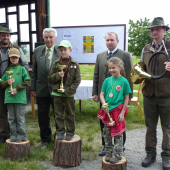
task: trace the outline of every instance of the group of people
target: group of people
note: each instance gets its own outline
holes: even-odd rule
[[[0,93],[0,142],[4,143],[6,139],[10,137],[12,142],[19,142],[27,139],[25,124],[24,113],[26,103],[23,95],[23,102],[17,100],[19,95],[23,94],[26,87],[30,86],[31,93],[36,99],[38,107],[38,119],[40,130],[40,136],[42,140],[40,147],[44,146],[51,141],[51,132],[49,111],[51,105],[53,110],[56,127],[57,140],[70,140],[74,137],[75,127],[74,111],[75,107],[74,100],[74,95],[81,80],[79,65],[70,55],[72,51],[71,43],[66,40],[61,41],[59,45],[55,45],[57,34],[56,30],[52,28],[46,28],[42,31],[45,44],[36,48],[34,52],[31,80],[26,70],[29,67],[21,49],[17,46],[12,45],[10,38],[12,33],[6,25],[0,25],[0,69],[1,76]],[[114,32],[109,32],[106,36],[106,42],[107,50],[97,55],[95,66],[93,84],[93,90],[92,95],[95,102],[100,102],[100,109],[97,117],[100,119],[100,123],[103,149],[98,155],[105,156],[105,161],[112,163],[116,163],[122,158],[126,136],[126,129],[125,116],[128,112],[128,106],[133,96],[133,84],[130,78],[130,72],[133,66],[131,57],[129,53],[121,50],[117,47],[119,42],[118,35]],[[145,120],[147,129],[146,134],[145,149],[147,154],[141,165],[144,167],[150,166],[156,159],[156,146],[157,142],[156,131],[159,116],[160,117],[163,134],[162,149],[162,160],[163,170],[170,170],[170,118],[169,114],[170,110],[170,94],[169,90],[170,74],[170,62],[167,62],[163,54],[159,54],[151,63],[151,70],[154,74],[158,74],[167,69],[167,73],[159,79],[145,79],[142,86],[143,100]],[[170,55],[170,42],[164,38],[164,34],[170,28],[164,24],[163,18],[157,16],[146,29],[150,29],[150,31],[153,41],[146,45],[142,51],[141,60],[146,66],[146,72],[149,73],[148,62],[152,55],[160,51],[167,51]],[[12,77],[9,81],[6,71],[13,71]],[[59,91],[61,79],[63,80],[64,90]],[[109,113],[115,125],[110,124]],[[14,88],[10,94],[9,91],[11,83]],[[62,72],[59,65],[64,65]],[[8,121],[11,126],[9,131]],[[9,117],[7,117],[7,109]],[[64,117],[64,112],[67,115]]]

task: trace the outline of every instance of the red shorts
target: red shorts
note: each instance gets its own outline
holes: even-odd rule
[[[102,122],[108,126],[109,127],[110,127],[110,133],[112,137],[117,136],[121,134],[125,131],[126,131],[126,124],[125,119],[121,122],[118,121],[118,117],[122,110],[123,106],[123,104],[121,104],[115,108],[110,112],[109,111],[110,115],[110,116],[113,120],[114,122],[115,120],[115,124],[114,126],[110,126],[109,124],[109,118],[107,114],[106,114],[102,108],[102,106],[99,112],[97,117],[102,120]],[[126,108],[125,115],[128,113],[128,108]]]

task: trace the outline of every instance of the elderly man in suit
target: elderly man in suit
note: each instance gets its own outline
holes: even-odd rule
[[[45,44],[40,46],[35,49],[34,54],[33,65],[31,79],[31,88],[30,86],[31,94],[35,97],[36,97],[38,108],[38,119],[40,130],[40,136],[42,140],[42,142],[39,147],[43,147],[45,144],[50,142],[51,140],[50,116],[49,115],[50,106],[51,104],[54,112],[53,98],[51,95],[52,90],[52,86],[53,84],[48,80],[47,76],[49,75],[52,65],[60,56],[59,52],[57,48],[57,45],[55,45],[55,42],[57,38],[57,32],[55,29],[51,28],[45,28],[43,31],[43,36]]]
[[[108,63],[109,58],[113,57],[117,57],[121,59],[124,63],[125,73],[126,71],[126,77],[130,85],[132,92],[133,90],[133,84],[130,79],[130,73],[132,66],[132,61],[131,57],[129,53],[121,50],[117,48],[118,42],[119,44],[118,36],[117,34],[113,32],[109,32],[106,36],[106,45],[108,49],[108,50],[98,54],[97,57],[95,65],[94,75],[93,84],[93,92],[92,90],[93,100],[96,102],[100,101],[100,94],[103,82],[105,79],[106,78],[111,76],[111,74],[109,72],[108,66],[107,61]],[[104,125],[101,119],[100,122],[101,132],[103,135],[103,131]],[[104,148],[99,154],[100,156],[104,156],[106,154],[105,149],[105,147]],[[123,143],[125,143],[126,135],[124,131],[123,136]],[[102,145],[105,146],[105,145],[105,141],[103,137],[102,138]],[[129,104],[132,97],[132,94],[130,94],[129,97]],[[101,104],[100,102],[100,106],[101,108]]]

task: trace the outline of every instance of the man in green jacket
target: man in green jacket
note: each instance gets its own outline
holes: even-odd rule
[[[43,147],[45,144],[50,142],[51,140],[50,116],[49,115],[50,106],[51,104],[54,111],[53,96],[51,96],[53,82],[52,84],[47,77],[49,75],[52,65],[60,56],[59,52],[57,48],[57,45],[55,45],[55,42],[57,38],[57,33],[55,29],[51,28],[45,28],[43,31],[43,36],[45,44],[40,46],[35,49],[34,54],[33,65],[31,79],[31,88],[30,86],[31,94],[35,97],[36,97],[38,108],[38,118],[40,130],[40,136],[42,140],[42,145],[41,143],[39,147]]]
[[[117,34],[113,32],[109,32],[106,36],[106,45],[108,50],[98,54],[96,60],[94,73],[93,86],[92,97],[93,95],[93,100],[96,102],[100,101],[100,94],[103,82],[105,79],[106,78],[111,76],[110,72],[109,74],[108,63],[109,58],[113,57],[117,57],[121,59],[123,61],[126,74],[126,77],[130,85],[132,92],[133,90],[133,84],[130,79],[130,73],[133,63],[132,65],[132,60],[130,54],[127,52],[120,50],[117,46],[119,42]],[[103,130],[104,126],[103,122],[100,120],[101,133],[103,134]],[[100,156],[104,156],[106,154],[104,148],[99,154]],[[105,146],[105,142],[103,136],[102,139],[102,145]],[[132,94],[130,94],[129,97],[129,104],[132,97]],[[126,138],[125,133],[123,133],[124,143]],[[100,106],[101,108],[101,105]]]
[[[166,69],[167,73],[163,77],[159,79],[145,79],[142,88],[145,119],[146,127],[147,127],[146,134],[146,138],[145,149],[147,156],[142,162],[142,167],[147,167],[151,165],[156,159],[156,146],[157,142],[156,131],[159,116],[160,118],[163,134],[162,151],[161,155],[162,159],[163,170],[170,170],[170,89],[170,62],[167,62],[167,58],[162,54],[157,54],[152,60],[150,66],[151,72],[155,75],[161,75]],[[146,72],[149,73],[148,64],[149,60],[153,54],[161,51],[166,53],[166,48],[169,56],[170,56],[170,41],[165,40],[164,35],[167,30],[169,30],[169,26],[165,26],[163,18],[157,16],[152,22],[149,27],[147,27],[150,31],[153,41],[146,45],[143,49],[141,57],[141,61],[145,63],[146,67]]]

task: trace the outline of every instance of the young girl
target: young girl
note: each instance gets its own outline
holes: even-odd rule
[[[109,59],[108,64],[109,72],[110,72],[112,76],[108,78],[106,78],[102,86],[101,92],[100,95],[100,99],[103,107],[100,110],[98,114],[98,118],[102,120],[105,125],[104,130],[105,147],[106,155],[105,161],[112,163],[117,163],[122,158],[123,148],[123,132],[126,131],[126,127],[124,115],[126,115],[128,111],[127,104],[128,106],[129,97],[129,93],[131,93],[131,90],[128,82],[126,78],[124,78],[125,76],[125,72],[122,60],[116,57],[113,57]],[[109,112],[111,118],[115,121],[115,125],[111,126],[109,121],[109,116],[108,118],[107,112]],[[114,147],[113,149],[112,141],[112,137],[114,137]],[[108,104],[108,108],[105,108],[106,103]]]
[[[3,75],[0,83],[2,88],[6,88],[5,93],[5,105],[7,102],[8,116],[8,120],[10,127],[10,136],[11,142],[19,142],[24,141],[28,139],[27,137],[25,119],[25,108],[27,103],[26,92],[26,88],[30,85],[31,81],[27,71],[25,67],[23,66],[22,61],[20,57],[20,52],[19,50],[15,48],[11,48],[8,54],[9,55],[8,62],[8,66],[4,73],[4,75]],[[5,73],[8,73],[6,71],[13,71],[12,75],[12,79],[9,79],[9,76]],[[11,83],[13,88],[11,91],[10,87]]]

